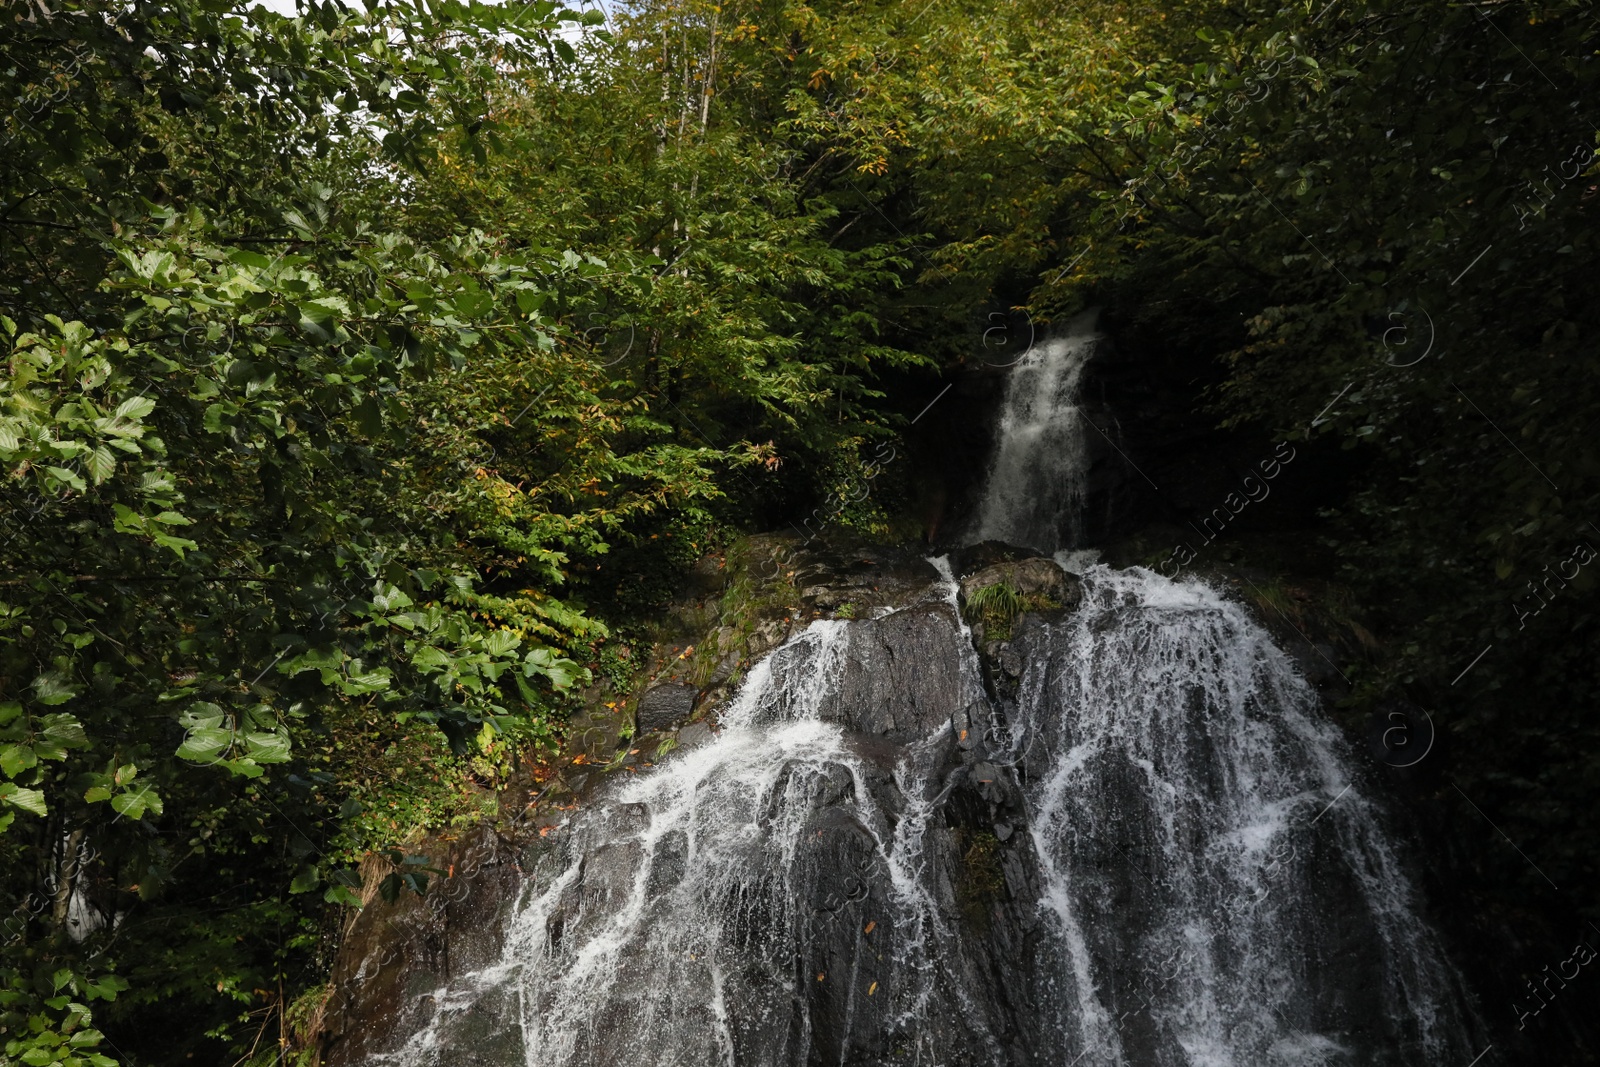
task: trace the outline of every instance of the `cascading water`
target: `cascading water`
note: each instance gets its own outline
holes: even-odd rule
[[[989,1062],[1002,1055],[950,912],[945,801],[954,715],[983,698],[971,645],[945,598],[949,584],[933,583],[928,601],[868,622],[818,621],[757,665],[728,709],[716,740],[616,789],[572,821],[533,870],[533,884],[510,924],[500,965],[464,976],[433,995],[431,1018],[405,1045],[374,1064],[517,1063],[536,1067],[621,1065]],[[497,1030],[501,1059],[484,1059],[485,1029]],[[485,1001],[510,997],[516,1006],[502,1003],[485,1022]]]
[[[925,569],[924,594],[868,619],[815,621],[752,668],[708,744],[602,790],[541,845],[495,963],[414,998],[417,1026],[371,1064],[557,1067],[889,1067],[1026,1067],[1423,1067],[1470,1062],[1474,1022],[1462,984],[1422,920],[1400,856],[1314,691],[1246,610],[1198,581],[1174,582],[1142,569],[1087,568],[1077,609],[1025,616],[1005,645],[987,640],[982,661],[961,615],[949,562]],[[1072,399],[1093,335],[1081,328],[1015,368],[979,537],[1011,539],[1044,551],[1070,548],[1082,456]]]
[[[1088,571],[1084,606],[1067,620],[1035,627],[1013,644],[1025,665],[1011,713],[1018,721],[1033,836],[1059,961],[1039,976],[1070,1051],[1062,1063],[1163,1065],[1464,1064],[1469,1060],[1461,983],[1417,913],[1413,892],[1333,728],[1319,715],[1317,695],[1243,609],[1198,582],[1176,583],[1139,568],[1120,573],[1099,566]]]
[[[1048,550],[1079,547],[1084,483],[1088,457],[1085,418],[1078,405],[1082,374],[1100,339],[1094,330],[1095,313],[1091,311],[1075,317],[1061,334],[1031,347],[1010,370],[997,425],[997,443],[976,520],[975,540],[993,540]]]

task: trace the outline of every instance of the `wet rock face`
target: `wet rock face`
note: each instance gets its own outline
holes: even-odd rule
[[[680,748],[650,772],[607,778],[518,852],[488,832],[452,845],[436,861],[459,865],[438,899],[375,903],[357,919],[340,957],[327,1019],[327,1063],[392,1067],[645,1067],[732,1062],[743,1067],[1059,1066],[1066,1063],[1180,1064],[1198,1047],[1246,1062],[1419,1066],[1456,1044],[1414,1024],[1450,995],[1433,946],[1419,933],[1359,786],[1347,795],[1331,737],[1309,717],[1314,697],[1256,627],[1223,601],[1135,576],[1075,578],[1023,550],[967,571],[964,594],[1002,580],[1057,609],[1024,613],[1008,639],[973,648],[955,612],[953,589],[919,577],[916,560],[870,559],[853,548],[833,553],[845,584],[825,587],[822,561],[785,557],[811,603],[883,600],[863,616],[812,622],[749,671],[742,689],[710,718],[680,731]],[[694,686],[656,685],[639,700],[640,720],[672,725],[694,706]]]
[[[960,580],[996,564],[1014,562],[1025,559],[1040,557],[1042,553],[1038,549],[1008,544],[1001,541],[990,540],[951,549],[949,558],[954,575]]]
[[[868,616],[873,609],[904,606],[926,596],[930,584],[938,578],[935,568],[919,554],[899,547],[820,540],[784,543],[779,551],[792,580],[799,591],[803,617],[813,611],[831,615],[846,603],[855,608],[854,617]]]
[[[498,940],[484,933],[504,927],[524,879],[517,853],[489,829],[479,829],[453,840],[436,842],[428,855],[431,865],[448,873],[446,879],[434,879],[425,898],[406,891],[393,904],[386,904],[371,891],[365,907],[350,920],[330,980],[330,994],[318,1013],[320,1062],[330,1065],[358,1064],[395,1049],[432,1017],[434,993],[453,978],[494,965],[499,955]],[[505,1006],[488,997],[463,1015],[464,1031],[481,1033],[471,1045],[483,1059],[473,1060],[465,1047],[438,1063],[514,1063],[504,1039]],[[387,872],[387,865],[371,861],[362,866],[363,883],[372,888]]]
[[[951,605],[926,584],[927,601],[876,619],[830,624],[776,653],[751,685],[771,699],[724,712],[722,732],[677,755],[651,775],[617,781],[503,868],[479,867],[457,892],[477,903],[476,930],[458,929],[420,903],[372,904],[347,943],[336,985],[350,994],[330,1023],[329,1063],[617,1066],[733,1062],[755,1066],[1034,1063],[1028,987],[1037,917],[1034,865],[1015,776],[987,760],[985,711],[972,656]],[[437,946],[454,938],[472,940],[477,974],[462,973]]]
[[[850,663],[842,675],[837,696],[823,708],[826,721],[836,721],[855,732],[884,738],[901,746],[933,735],[950,722],[953,710],[961,705],[961,663],[951,641],[957,625],[947,606],[904,610],[882,619],[859,623],[853,630],[850,643]]]

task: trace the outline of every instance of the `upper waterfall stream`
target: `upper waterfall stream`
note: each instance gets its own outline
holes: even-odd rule
[[[1082,375],[1100,340],[1094,330],[1095,312],[1078,315],[1059,336],[1050,336],[1027,350],[1010,369],[997,425],[997,440],[976,522],[974,540],[995,540],[1049,551],[1077,548],[1082,535],[1082,506],[1087,458],[1086,417],[1078,405]]]
[[[805,1067],[820,1065],[1192,1067],[1466,1067],[1475,1024],[1463,985],[1429,928],[1368,781],[1291,660],[1243,607],[1199,581],[1171,581],[1145,569],[1088,568],[1077,608],[1023,616],[1006,643],[986,642],[987,669],[957,604],[957,577],[942,557],[928,569],[924,592],[866,618],[816,620],[755,665],[719,716],[720,734],[644,773],[610,782],[539,845],[494,962],[415,996],[415,1024],[371,1064],[560,1067]],[[1015,368],[979,532],[1050,551],[1075,547],[1071,511],[1080,497],[1075,392],[1093,337],[1081,329]]]

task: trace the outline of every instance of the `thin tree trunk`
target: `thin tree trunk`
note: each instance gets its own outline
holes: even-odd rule
[[[79,858],[86,831],[80,828],[70,832],[57,869],[57,879],[52,911],[52,923],[58,929],[64,926],[69,915],[70,903],[79,871]]]

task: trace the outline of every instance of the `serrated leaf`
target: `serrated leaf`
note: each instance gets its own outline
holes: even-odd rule
[[[424,646],[413,655],[412,660],[413,665],[425,673],[432,673],[448,667],[451,659],[441,650],[433,646]]]
[[[346,680],[340,680],[340,690],[349,695],[360,695],[387,690],[390,686],[391,676],[387,668],[378,668],[372,671],[361,673],[352,672]]]
[[[104,482],[115,471],[116,461],[107,445],[101,444],[88,454],[85,460],[85,466],[94,484],[98,485]]]
[[[89,747],[89,741],[80,721],[73,715],[66,713],[55,713],[41,718],[42,737],[64,748],[71,749],[80,749]]]
[[[110,799],[112,795],[111,790],[104,786],[97,785],[89,788],[84,795],[85,801],[91,803],[103,802]]]
[[[244,734],[249,757],[259,763],[278,763],[287,762],[290,758],[290,740],[286,735],[278,732],[256,732]]]
[[[253,759],[245,757],[224,761],[223,765],[231,772],[240,776],[252,779],[262,777],[266,771]]]
[[[155,401],[149,397],[137,396],[122,402],[117,408],[114,413],[116,417],[130,419],[140,419],[152,412],[155,407]]]
[[[79,492],[86,492],[87,488],[81,477],[69,469],[57,466],[50,466],[45,469],[59,481],[68,485]]]
[[[500,657],[515,650],[521,643],[520,637],[513,631],[501,629],[490,633],[485,640],[485,650],[491,655]]]
[[[14,777],[22,771],[37,765],[38,760],[31,747],[20,744],[10,744],[0,747],[0,773],[4,773],[7,777]]]
[[[215,762],[223,752],[229,748],[233,740],[232,731],[215,726],[191,728],[183,742],[176,751],[177,757],[198,762]]]
[[[135,820],[141,820],[148,807],[147,800],[147,791],[121,793],[113,797],[110,802],[112,808],[120,814]]]
[[[178,724],[186,729],[213,727],[220,725],[225,717],[224,710],[214,703],[206,701],[198,701],[193,704],[179,716]]]
[[[403,885],[401,878],[398,873],[389,873],[379,884],[379,893],[384,902],[392,904],[397,900]]]
[[[27,789],[17,786],[14,782],[0,783],[0,800],[39,816],[46,816],[48,811],[43,792],[39,790]]]
[[[38,702],[47,705],[58,705],[73,699],[78,693],[60,674],[52,672],[35,679],[33,686]]]

